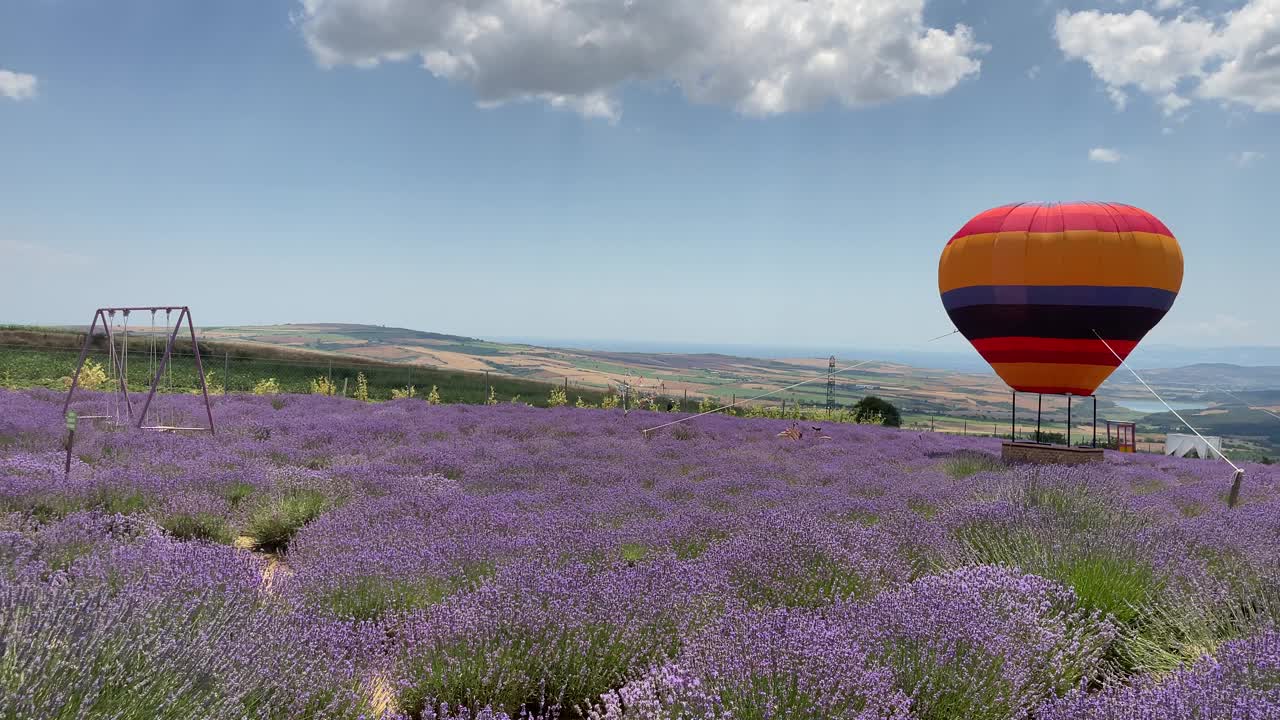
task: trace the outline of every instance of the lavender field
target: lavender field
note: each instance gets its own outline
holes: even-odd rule
[[[789,423],[712,416],[644,438],[639,431],[672,415],[522,406],[432,406],[418,399],[375,404],[315,396],[217,398],[218,436],[159,434],[81,425],[69,477],[63,474],[61,395],[0,391],[0,718],[606,718],[619,720],[885,718],[953,719],[1278,718],[1280,708],[1280,471],[1250,465],[1239,508],[1225,507],[1230,475],[1220,463],[1110,454],[1105,465],[1082,469],[1003,467],[997,441],[833,424],[794,442],[777,436]],[[176,400],[194,421],[203,406],[186,396]]]

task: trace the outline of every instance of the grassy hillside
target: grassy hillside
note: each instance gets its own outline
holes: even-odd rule
[[[308,393],[313,378],[330,377],[340,392],[345,381],[350,395],[358,373],[363,372],[368,380],[371,399],[390,399],[392,390],[413,385],[423,397],[433,385],[438,387],[443,403],[484,403],[491,387],[500,403],[515,399],[535,405],[545,405],[554,384],[489,374],[444,370],[355,358],[344,355],[244,342],[200,342],[200,352],[213,387],[234,392],[250,392],[262,379],[275,378],[283,392]],[[0,386],[62,388],[74,369],[84,334],[56,329],[8,329],[0,329]],[[131,391],[144,391],[153,375],[151,367],[151,340],[142,336],[130,340],[128,381]],[[198,388],[194,359],[189,342],[180,345],[171,370],[172,380],[164,389],[174,392],[190,392]],[[599,403],[604,394],[600,390],[569,387],[570,402],[580,396],[587,402]],[[106,342],[100,336],[90,356],[105,367],[110,363]],[[157,357],[162,351],[162,343],[156,342]]]

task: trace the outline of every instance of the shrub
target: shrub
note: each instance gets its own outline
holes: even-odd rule
[[[428,404],[433,405],[441,405],[441,397],[437,386],[433,385],[427,397]],[[491,396],[492,394],[492,387],[491,389]]]
[[[357,620],[375,620],[393,612],[404,612],[425,608],[438,602],[448,595],[449,588],[446,583],[430,577],[424,577],[412,581],[391,579],[373,575],[360,577],[344,583],[320,595],[315,602],[327,612],[338,618]]]
[[[655,703],[666,711],[657,718],[731,717],[737,720],[832,718],[859,720],[909,717],[907,697],[893,687],[891,671],[871,666],[866,650],[848,632],[843,623],[809,611],[764,610],[760,611],[732,611],[712,627],[692,638],[680,659],[680,669],[668,669],[684,675],[684,682],[675,682],[672,691],[644,702],[638,696],[622,702],[629,707]],[[618,695],[632,695],[645,684],[643,679],[638,686],[625,687]],[[606,696],[605,702],[621,698]],[[694,711],[689,716],[678,710]]]
[[[1200,649],[1214,644],[1210,626],[1197,617],[1202,613],[1167,565],[1156,563],[1159,555],[1176,551],[1152,538],[1141,540],[1146,521],[1140,514],[1114,506],[1116,499],[1083,485],[1032,480],[1015,489],[1011,498],[988,508],[990,515],[969,520],[956,530],[958,540],[973,562],[1018,568],[1071,587],[1081,608],[1113,618],[1118,633],[1106,659],[1109,670],[1124,675],[1144,671],[1165,672],[1196,656]]]
[[[253,540],[254,549],[266,552],[278,552],[286,548],[288,544],[297,531],[323,513],[330,504],[327,498],[318,491],[306,489],[290,489],[280,498],[271,504],[259,509],[250,520],[247,533]]]
[[[221,394],[224,392],[223,386],[216,383],[215,378],[216,376],[214,370],[207,370],[205,373],[205,386],[210,395]],[[189,392],[194,395],[202,395],[203,391],[199,384],[197,375],[194,387]]]
[[[714,410],[719,406],[719,402],[717,398],[706,396],[700,400],[697,408],[699,413],[708,413]]]
[[[403,388],[393,388],[391,391],[391,397],[393,400],[400,399],[408,399],[416,397],[416,388],[411,385]]]
[[[1211,718],[1265,718],[1280,717],[1280,636],[1272,629],[1250,638],[1224,644],[1216,659],[1206,657],[1169,675],[1160,682],[1145,678],[1130,686],[1114,686],[1099,692],[1088,692],[1083,688],[1065,699],[1046,706],[1038,716],[1044,720],[1109,720],[1113,718],[1159,718],[1163,720],[1197,720]]]
[[[311,380],[309,393],[319,395],[332,396],[336,394],[336,385],[330,381],[327,376],[321,376]]]
[[[85,582],[56,585],[4,583],[0,588],[0,647],[5,648],[5,666],[0,672],[0,718],[117,718],[121,720],[189,720],[193,718],[281,718],[347,720],[372,716],[365,700],[355,693],[357,683],[307,640],[308,629],[297,623],[285,623],[257,606],[256,592],[238,583],[256,579],[242,567],[221,567],[210,574],[209,560],[197,561],[190,549],[176,550],[166,544],[149,547],[164,563],[185,573],[175,585],[174,573],[160,570],[163,580],[112,574],[112,582],[128,582],[128,592],[115,592],[107,585]]]
[[[494,387],[490,385],[488,395],[485,402],[486,405],[493,406],[498,404]],[[438,394],[437,396],[437,402],[438,400]],[[434,385],[433,388],[434,391]]]
[[[233,534],[225,519],[208,513],[181,513],[165,517],[159,521],[160,526],[168,533],[176,539],[184,541],[199,540],[230,545],[234,539]]]
[[[618,395],[611,393],[602,398],[601,405],[601,409],[615,409],[619,407],[620,399]]]
[[[912,716],[927,720],[975,719],[1000,720],[1025,716],[1047,699],[1062,695],[1098,672],[1100,660],[1115,633],[1110,625],[1097,616],[1078,610],[1072,592],[1049,580],[1001,568],[980,565],[922,578],[902,588],[881,593],[864,606],[836,609],[833,615],[847,617],[872,657],[892,668],[895,682],[912,700]]]
[[[524,707],[536,713],[553,705],[568,708],[591,703],[674,651],[693,620],[690,603],[693,588],[684,580],[655,582],[658,578],[669,578],[673,568],[644,564],[593,574],[583,565],[531,573],[528,568],[514,570],[528,587],[526,592],[510,593],[500,583],[485,583],[470,593],[450,600],[413,619],[399,664],[400,708],[415,717],[427,716],[423,711],[446,702],[453,709],[467,707],[474,711],[486,706],[513,714]],[[464,624],[446,620],[460,611],[468,619]],[[565,717],[580,717],[569,711]]]
[[[957,479],[963,479],[982,472],[990,472],[1004,470],[1006,467],[1000,459],[992,455],[985,453],[973,451],[960,451],[943,462],[942,469],[950,476]]]
[[[81,369],[78,386],[88,390],[98,390],[103,388],[109,382],[109,378],[108,374],[101,364],[88,358]],[[71,384],[71,377],[65,378],[65,385],[69,388]]]
[[[567,394],[564,389],[560,387],[557,387],[551,390],[548,401],[548,407],[560,407],[568,404]]]
[[[242,481],[234,481],[222,487],[218,490],[218,495],[225,499],[233,508],[237,506],[256,491],[256,487],[250,483]]]
[[[853,408],[855,422],[862,424],[881,424],[888,427],[901,427],[901,417],[897,408],[890,403],[875,396],[868,396],[859,401]]]
[[[369,401],[369,386],[368,381],[363,372],[358,372],[356,380],[356,385],[353,396],[357,400],[365,402]]]
[[[272,395],[279,394],[281,390],[279,383],[275,378],[268,378],[257,382],[254,386],[252,391],[254,395]]]

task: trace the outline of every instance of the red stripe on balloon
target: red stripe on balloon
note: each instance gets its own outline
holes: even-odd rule
[[[1168,228],[1150,213],[1132,206],[1115,203],[1086,203],[1075,202],[1054,204],[1038,203],[1026,203],[1004,206],[983,212],[971,220],[952,237],[950,242],[967,236],[1000,232],[1020,232],[1053,233],[1070,231],[1097,230],[1109,232],[1143,232],[1173,236]]]
[[[1118,367],[1119,363],[1111,352],[1097,339],[1073,339],[1022,337],[1001,337],[972,340],[972,343],[984,359],[991,364],[1004,363],[1022,363],[1092,365]],[[1127,357],[1138,341],[1126,340],[1112,340],[1111,345],[1122,358]]]
[[[1118,367],[1119,363],[1112,354],[1104,350],[1100,352],[1072,352],[1050,351],[994,351],[980,352],[980,355],[990,364],[1005,363],[1070,364],[1073,365],[1094,365],[1112,367]]]
[[[1102,351],[1110,355],[1104,344],[1095,338],[1083,339],[1070,339],[1035,337],[993,337],[973,340],[972,343],[978,351],[984,353],[988,351],[1002,352],[1017,351],[1052,352],[1085,352]],[[1124,358],[1139,344],[1137,340],[1108,340],[1109,344]]]

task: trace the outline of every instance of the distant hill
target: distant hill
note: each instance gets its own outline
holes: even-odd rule
[[[719,352],[637,350],[635,345],[623,351],[492,341],[471,337],[373,325],[332,323],[199,328],[201,345],[246,361],[288,363],[315,368],[351,364],[387,367],[387,387],[410,380],[446,384],[440,373],[466,374],[448,379],[448,386],[467,386],[467,394],[484,393],[488,383],[501,384],[512,395],[545,396],[547,383],[566,384],[588,397],[624,382],[644,394],[691,398],[712,397],[724,402],[754,397],[805,381],[812,382],[769,397],[767,403],[825,404],[829,353],[758,358]],[[961,431],[968,427],[1000,430],[1009,419],[1010,390],[986,367],[970,372],[885,361],[860,362],[881,355],[874,351],[848,355],[836,351],[838,368],[860,363],[857,368],[834,375],[836,404],[847,406],[872,393],[894,402],[913,423]],[[1272,429],[1255,425],[1280,422],[1250,407],[1280,411],[1280,366],[1251,367],[1222,363],[1204,363],[1182,367],[1140,371],[1169,400],[1204,408],[1227,435],[1235,432],[1276,442]],[[1150,407],[1151,394],[1122,369],[1098,391],[1100,416],[1124,421],[1152,417],[1151,430],[1170,425],[1167,419],[1119,406],[1137,400]],[[74,328],[51,329],[0,328],[0,345],[38,349],[53,345],[71,350],[79,347]],[[1065,422],[1066,401],[1046,396],[1043,403],[1045,422]],[[1019,420],[1034,418],[1035,396],[1020,396]],[[149,329],[130,327],[131,335],[148,335]],[[1083,422],[1083,411],[1077,400],[1075,418]],[[298,370],[300,379],[314,370]]]
[[[245,327],[204,328],[203,338],[340,354],[372,361],[413,364],[444,369],[496,373],[545,382],[568,382],[579,387],[603,389],[623,382],[655,392],[731,399],[750,396],[825,374],[827,365],[824,353],[783,358],[774,352],[765,357],[748,357],[722,352],[697,352],[689,345],[680,346],[687,352],[662,352],[646,349],[659,346],[632,344],[626,351],[610,350],[594,342],[585,348],[504,342],[375,325],[319,323]],[[969,372],[876,361],[837,376],[837,402],[848,402],[872,393],[885,396],[920,414],[938,413],[979,418],[1001,418],[1008,410],[1008,389],[987,367]],[[1182,367],[1140,371],[1170,399],[1205,399],[1222,404],[1239,403],[1234,398],[1205,395],[1222,388],[1236,393],[1280,389],[1280,366],[1250,367],[1224,363],[1204,363]],[[1127,372],[1119,371],[1099,390],[1105,407],[1110,399],[1152,399]],[[827,384],[822,380],[783,395],[793,401],[824,403]],[[877,355],[871,351],[858,355],[837,356],[840,367]],[[1066,407],[1046,399],[1046,411],[1055,415]]]
[[[1141,343],[1130,357],[1130,362],[1139,369],[1166,368],[1180,368],[1193,365],[1223,363],[1241,366],[1280,366],[1280,346],[1237,346],[1193,348],[1168,345]]]
[[[1149,383],[1161,388],[1186,392],[1210,392],[1222,389],[1233,391],[1280,389],[1280,365],[1262,366],[1246,366],[1224,363],[1201,363],[1176,368],[1150,369],[1139,371]],[[1114,387],[1138,385],[1131,374],[1120,370],[1107,384]]]
[[[724,400],[749,397],[815,377],[817,381],[771,399],[816,404],[825,403],[827,355],[759,358],[712,352],[619,351],[491,341],[468,337],[367,325],[319,323],[245,327],[211,327],[200,330],[203,340],[332,353],[382,362],[405,363],[443,369],[493,373],[546,382],[568,382],[575,387],[604,389],[624,382],[645,392],[676,396],[715,397]],[[850,404],[870,393],[883,395],[918,413],[964,413],[976,419],[1000,416],[1008,397],[1002,383],[990,373],[965,373],[943,370],[929,370],[894,362],[870,362],[854,371],[837,375],[837,403]],[[868,356],[842,356],[838,365],[857,363]]]

